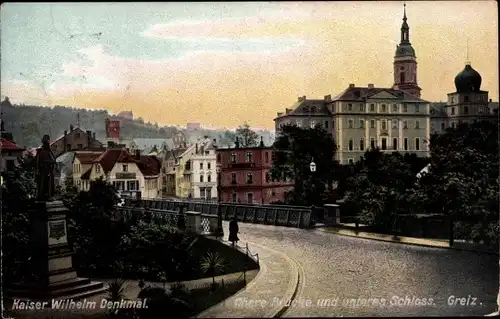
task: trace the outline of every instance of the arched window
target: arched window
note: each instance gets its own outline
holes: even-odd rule
[[[400,83],[405,83],[405,74],[404,73],[400,73]]]

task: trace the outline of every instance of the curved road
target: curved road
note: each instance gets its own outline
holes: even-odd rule
[[[318,231],[240,223],[240,243],[249,242],[250,251],[252,242],[283,252],[298,264],[301,274],[298,291],[294,303],[282,316],[287,317],[320,316],[448,316],[485,315],[496,310],[496,299],[498,291],[499,275],[498,257],[470,252],[431,248],[376,241],[343,236]],[[427,305],[421,305],[422,301],[415,302],[414,298],[427,299]],[[346,298],[351,305],[342,305]],[[456,306],[454,300],[461,297],[466,299],[456,301]],[[229,224],[225,223],[224,227],[226,231]],[[272,299],[280,296],[268,296]]]

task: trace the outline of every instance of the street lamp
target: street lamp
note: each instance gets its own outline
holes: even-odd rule
[[[313,184],[315,184],[315,178],[314,174],[316,171],[316,165],[313,158],[312,157],[309,167],[312,174],[313,172]],[[314,206],[314,203],[311,207],[311,224],[315,224],[316,220],[315,204]]]
[[[313,158],[312,159],[310,165],[310,171],[314,173],[316,170],[316,165]]]
[[[222,216],[221,204],[222,200],[221,189],[221,169],[220,164],[218,164],[216,169],[217,175],[217,197],[218,203],[217,207],[218,225],[217,230],[216,237],[219,238],[223,237]]]

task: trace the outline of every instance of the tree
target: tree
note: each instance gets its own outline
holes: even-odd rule
[[[314,128],[300,128],[294,125],[284,125],[281,130],[273,145],[274,151],[273,166],[270,173],[272,179],[281,181],[290,180],[294,180],[294,190],[289,195],[288,202],[297,205],[320,205],[330,193],[337,169],[339,163],[335,160],[336,144],[331,134],[325,130],[318,126]],[[310,164],[313,159],[316,165],[316,172],[310,172]]]
[[[213,281],[212,283],[212,287],[215,288],[215,278],[216,274],[223,272],[224,268],[224,259],[220,256],[218,252],[214,253],[210,252],[207,252],[206,256],[203,257],[201,263],[201,267],[202,271],[212,277]]]
[[[242,126],[239,126],[236,130],[235,138],[238,138],[240,143],[241,148],[242,147],[254,147],[258,145],[258,141],[259,137],[258,136],[252,129],[251,131],[249,124],[245,122]]]

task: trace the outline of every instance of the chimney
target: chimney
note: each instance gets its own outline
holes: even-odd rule
[[[261,135],[260,140],[260,145],[258,145],[262,148],[264,148],[264,145],[263,138]]]
[[[329,102],[333,99],[331,99],[331,95],[325,95],[324,98],[325,101]]]
[[[92,136],[93,139],[96,140],[96,133],[93,133]]]
[[[67,150],[67,133],[68,133],[65,129],[63,139],[64,146],[63,147],[65,153]]]
[[[301,96],[303,97],[298,97],[298,102],[302,102],[306,100],[306,96]]]
[[[139,161],[141,159],[140,156],[140,150],[135,150],[135,159]]]
[[[291,109],[286,108],[286,114],[288,114],[293,110]]]
[[[371,89],[375,88],[374,87],[374,84],[368,84],[368,88]]]
[[[349,84],[349,88],[354,88],[355,86],[355,84]]]
[[[283,115],[283,112],[278,112],[277,114],[277,118],[278,117]]]
[[[195,146],[195,153],[198,154],[198,143],[196,143]]]
[[[87,147],[90,148],[92,144],[92,132],[89,130],[86,131],[87,137]]]
[[[69,129],[70,127],[70,131],[71,133],[74,129],[74,127],[71,123],[70,125]]]

